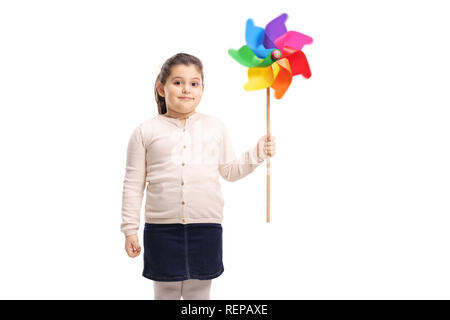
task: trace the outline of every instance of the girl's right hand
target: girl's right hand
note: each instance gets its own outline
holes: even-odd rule
[[[275,136],[271,135],[268,137],[267,133],[266,135],[260,138],[257,144],[257,154],[258,160],[263,160],[268,158],[268,156],[273,157],[275,154]]]
[[[134,258],[140,255],[141,248],[139,244],[138,238],[136,234],[134,234],[126,237],[125,249],[130,258]]]

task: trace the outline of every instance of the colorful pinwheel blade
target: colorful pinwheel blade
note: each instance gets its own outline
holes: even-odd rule
[[[263,89],[269,87],[273,84],[279,73],[280,69],[279,64],[274,63],[271,66],[263,68],[248,68],[248,82],[244,85],[244,89],[248,91]]]
[[[279,37],[287,32],[287,27],[286,29],[285,23],[288,17],[289,16],[285,13],[279,16],[271,21],[266,25],[264,38],[263,41],[263,45],[267,48],[277,48],[281,50],[283,48],[281,47],[277,47],[275,43],[275,40]]]
[[[283,52],[282,56],[288,59],[290,65],[291,71],[293,76],[300,74],[307,79],[311,77],[311,73],[309,65],[307,59],[305,55],[302,51],[298,50],[288,47],[283,47]]]
[[[247,67],[254,67],[260,64],[263,60],[263,59],[258,58],[253,52],[247,45],[243,45],[239,50],[229,49],[228,51],[229,55],[239,63]]]
[[[274,41],[276,46],[279,48],[284,48],[282,47],[288,46],[295,49],[300,50],[302,49],[304,45],[310,44],[314,41],[313,40],[312,38],[304,34],[294,31],[290,31],[280,36]]]
[[[246,24],[246,28],[245,37],[247,46],[256,54],[256,56],[263,59],[273,51],[272,49],[267,49],[262,45],[265,33],[264,28],[259,27],[255,26],[252,19],[248,19]]]
[[[271,86],[274,90],[274,95],[276,99],[281,99],[289,87],[291,82],[292,82],[292,75],[290,65],[288,59],[284,58],[275,62],[274,65],[278,65],[279,67],[279,72]]]
[[[244,44],[239,50],[229,49],[228,52],[231,57],[241,64],[247,67],[266,67],[272,65],[275,60],[270,53],[263,59],[258,58],[248,46]]]

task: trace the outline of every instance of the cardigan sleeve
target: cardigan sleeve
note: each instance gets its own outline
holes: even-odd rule
[[[146,181],[146,150],[144,144],[142,129],[138,126],[133,132],[128,143],[125,175],[123,184],[122,203],[122,221],[120,229],[127,236],[132,234],[136,234],[139,228],[140,218],[140,214]]]
[[[230,136],[229,135],[226,126],[222,123],[222,134],[220,146],[219,166],[218,167],[220,175],[227,181],[235,181],[244,177],[256,169],[256,168],[265,161],[257,157],[257,145],[242,154],[237,159],[234,152]]]

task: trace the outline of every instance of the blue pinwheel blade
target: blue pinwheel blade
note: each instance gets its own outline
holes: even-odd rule
[[[267,57],[274,49],[266,49],[263,45],[263,41],[265,36],[265,32],[264,28],[259,27],[255,26],[252,19],[248,19],[246,24],[246,28],[245,37],[247,46],[254,52],[256,56],[263,59]]]

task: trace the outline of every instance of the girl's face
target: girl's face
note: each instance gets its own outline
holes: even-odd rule
[[[158,93],[165,98],[168,115],[179,117],[186,117],[195,112],[195,110],[201,99],[204,89],[200,74],[195,65],[191,64],[187,65],[181,64],[172,66],[170,74],[164,86],[160,81],[157,86]]]

